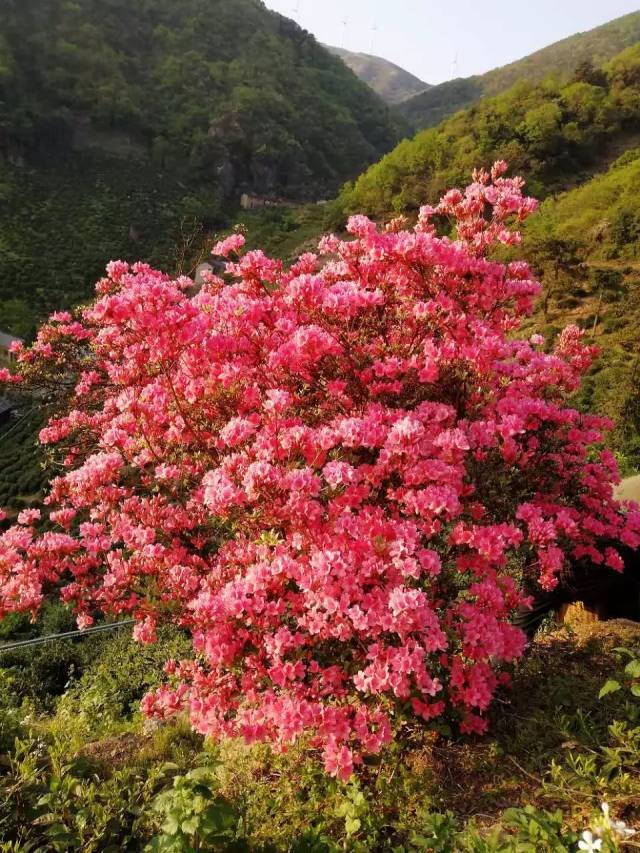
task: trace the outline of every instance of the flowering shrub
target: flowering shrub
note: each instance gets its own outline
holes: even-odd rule
[[[212,275],[194,296],[190,278],[174,280],[142,264],[110,263],[94,304],[76,313],[54,314],[31,348],[18,353],[22,381],[56,394],[62,410],[41,433],[42,442],[59,446],[66,471],[53,481],[47,498],[48,522],[36,511],[24,512],[0,540],[1,610],[37,610],[46,591],[55,585],[86,627],[96,611],[137,617],[136,639],[153,643],[158,622],[170,621],[191,631],[196,659],[167,663],[168,684],[144,700],[144,711],[162,717],[187,709],[195,728],[207,734],[286,744],[304,736],[322,753],[327,772],[346,780],[365,753],[376,753],[391,739],[393,723],[409,714],[428,722],[446,713],[458,717],[462,732],[483,732],[502,664],[521,656],[525,638],[509,619],[524,600],[518,580],[527,572],[552,589],[567,558],[589,556],[596,565],[622,566],[614,544],[640,545],[640,512],[613,500],[617,471],[612,454],[598,448],[606,421],[574,411],[565,402],[596,354],[571,326],[548,354],[539,335],[526,342],[513,336],[540,289],[525,263],[491,260],[493,247],[519,243],[510,223],[523,220],[536,206],[500,163],[462,192],[450,191],[436,208],[424,207],[412,231],[400,219],[381,230],[363,216],[349,220],[350,241],[324,238],[318,255],[304,254],[288,271],[258,250],[242,255],[242,236],[235,235],[214,248],[229,260],[225,280]],[[450,217],[457,239],[436,236],[440,217]]]

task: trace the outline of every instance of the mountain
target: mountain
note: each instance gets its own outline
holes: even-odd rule
[[[362,80],[389,104],[396,105],[409,98],[431,88],[430,85],[397,65],[383,58],[363,53],[349,51],[342,48],[327,46],[328,50],[338,57]]]
[[[112,150],[126,144],[128,157],[138,152],[161,161],[185,162],[207,177],[217,173],[226,188],[295,194],[325,191],[394,144],[399,130],[385,105],[306,32],[291,21],[266,9],[260,0],[133,0],[84,0],[78,4],[58,0],[5,0],[0,27],[0,124],[3,152],[30,158],[91,146]]]
[[[508,89],[521,78],[533,83],[540,82],[550,75],[554,75],[561,82],[568,80],[582,64],[587,75],[591,65],[598,66],[629,46],[640,40],[640,11],[624,16],[589,31],[576,34],[542,49],[522,59],[482,75],[456,79],[437,85],[404,101],[398,108],[413,127],[417,129],[432,127],[453,113],[478,101],[485,96],[498,94]]]
[[[412,140],[405,140],[352,184],[344,188],[334,208],[339,220],[351,212],[365,212],[381,217],[398,212],[413,212],[422,204],[436,200],[450,186],[465,184],[473,168],[489,165],[497,159],[506,159],[514,172],[524,175],[533,194],[543,197],[574,185],[607,165],[627,148],[638,143],[640,128],[640,47],[639,43],[622,52],[600,69],[591,69],[589,83],[582,76],[564,85],[548,79],[538,84],[522,80],[505,93],[484,99],[433,128],[422,131]]]
[[[12,331],[8,319],[20,314],[22,332],[32,311],[36,316],[85,298],[110,256],[139,257],[172,268],[184,260],[181,245],[193,245],[193,231],[224,225],[243,192],[296,200],[324,198],[395,145],[403,130],[387,105],[336,58],[293,22],[269,10],[258,0],[4,0],[0,20],[0,327]]]

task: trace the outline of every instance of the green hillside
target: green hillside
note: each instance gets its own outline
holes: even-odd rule
[[[455,112],[476,102],[485,96],[498,94],[508,89],[521,79],[525,79],[532,83],[537,83],[552,75],[561,82],[567,82],[581,65],[586,73],[590,65],[600,65],[625,48],[640,40],[640,12],[634,12],[585,33],[579,33],[553,44],[522,59],[480,75],[448,81],[406,100],[398,108],[415,129],[432,127]]]
[[[403,101],[430,88],[430,85],[404,69],[384,58],[368,54],[350,51],[343,48],[327,46],[328,50],[337,56],[361,79],[389,104],[398,105]]]
[[[351,212],[362,211],[381,217],[391,213],[416,211],[420,204],[436,200],[448,187],[463,184],[475,167],[489,165],[497,159],[506,159],[513,171],[526,176],[529,190],[540,198],[576,184],[603,168],[627,147],[635,144],[640,127],[640,48],[639,44],[625,50],[609,62],[591,83],[576,79],[563,87],[552,80],[537,84],[522,80],[507,92],[484,100],[431,129],[419,133],[414,139],[401,142],[396,149],[363,174],[355,183],[344,188],[334,209],[338,219]]]
[[[398,142],[401,122],[365,84],[294,22],[269,11],[260,0],[20,0],[4,0],[0,17],[0,328],[24,335],[50,308],[67,307],[87,297],[106,262],[112,257],[142,258],[175,270],[185,242],[201,228],[210,233],[227,222],[244,191],[292,201],[327,197]]]
[[[76,144],[113,143],[108,134],[126,133],[131,147],[164,163],[188,163],[194,174],[234,187],[293,194],[324,192],[391,146],[396,138],[396,123],[382,102],[309,34],[291,21],[267,10],[260,0],[144,0],[23,0],[4,4],[0,28],[0,134],[5,152],[50,158],[53,151],[67,151]]]
[[[627,152],[606,171],[572,190],[546,201],[538,214],[526,224],[524,250],[543,281],[543,295],[529,327],[552,335],[568,323],[577,323],[601,349],[601,354],[584,383],[578,399],[580,405],[612,418],[617,426],[610,440],[625,471],[640,469],[640,390],[638,383],[640,364],[639,336],[640,314],[640,147]]]
[[[574,189],[544,203],[538,216],[531,221],[529,232],[533,235],[542,231],[554,233],[557,237],[576,241],[584,245],[590,259],[639,261],[640,255],[640,149],[636,148],[629,151],[616,161],[609,170]]]

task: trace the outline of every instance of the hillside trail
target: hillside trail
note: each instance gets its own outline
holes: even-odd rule
[[[634,271],[640,271],[640,261],[607,259],[601,260],[594,259],[586,262],[587,267],[592,268],[622,270],[628,269]]]

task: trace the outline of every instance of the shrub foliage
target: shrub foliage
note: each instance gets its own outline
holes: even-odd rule
[[[537,206],[498,162],[490,174],[479,172],[465,192],[449,191],[437,208],[424,207],[412,231],[397,220],[381,231],[364,216],[350,219],[351,241],[325,238],[319,247],[328,258],[305,254],[288,270],[259,251],[242,253],[244,238],[236,233],[213,249],[229,260],[224,279],[211,275],[197,294],[189,278],[173,279],[146,266],[112,262],[94,304],[76,314],[54,314],[29,350],[18,350],[20,375],[3,379],[50,390],[61,410],[41,432],[42,442],[57,445],[66,471],[50,484],[47,520],[26,509],[0,539],[1,610],[36,611],[52,584],[74,605],[80,625],[89,625],[97,611],[135,614],[137,640],[153,643],[159,623],[171,622],[191,631],[197,658],[167,665],[168,684],[144,698],[144,711],[162,718],[186,710],[200,733],[284,744],[300,740],[321,753],[328,773],[346,780],[367,754],[378,753],[405,719],[455,719],[463,732],[484,732],[491,699],[507,676],[500,668],[522,654],[525,639],[509,618],[524,601],[518,581],[526,573],[552,589],[567,559],[589,557],[596,566],[623,567],[615,544],[640,545],[640,511],[614,501],[615,460],[600,444],[607,421],[575,411],[566,402],[595,355],[575,327],[566,328],[549,354],[540,335],[524,341],[514,335],[539,290],[526,263],[493,261],[493,248],[520,240],[510,224],[526,218]],[[439,217],[454,220],[457,239],[436,236]]]

